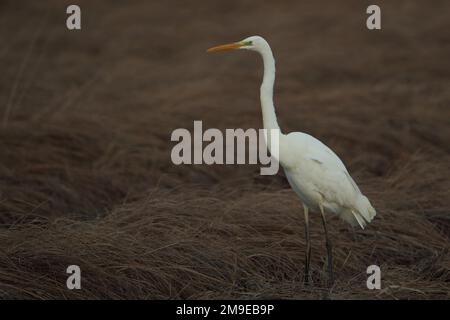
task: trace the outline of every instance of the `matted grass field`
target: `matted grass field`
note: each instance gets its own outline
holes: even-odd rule
[[[219,298],[264,299],[450,299],[450,89],[450,4],[447,0],[425,1],[377,1],[382,9],[382,31],[366,30],[366,1],[289,1],[277,2],[247,1],[197,1],[185,6],[176,1],[77,1],[82,9],[82,31],[68,31],[65,26],[67,1],[0,1],[0,122],[0,297],[11,299],[214,299]],[[336,282],[330,290],[326,286],[325,245],[319,214],[311,213],[312,255],[312,286],[302,284],[305,246],[302,205],[287,183],[281,170],[277,176],[260,176],[258,165],[172,165],[170,133],[177,128],[192,129],[194,120],[202,120],[205,127],[226,128],[262,128],[259,97],[262,63],[255,53],[206,54],[206,48],[221,43],[240,40],[256,33],[269,40],[277,60],[276,104],[280,124],[284,131],[304,131],[317,137],[333,149],[346,164],[353,177],[379,213],[365,231],[353,229],[337,218],[329,216],[329,228],[334,247]],[[82,290],[66,289],[67,265],[78,264],[82,271]],[[382,290],[366,289],[366,267],[373,264],[381,266]]]

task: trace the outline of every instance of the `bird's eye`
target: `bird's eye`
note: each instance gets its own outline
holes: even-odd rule
[[[243,43],[245,44],[243,45],[248,46],[250,46],[254,43],[251,41],[247,41]]]

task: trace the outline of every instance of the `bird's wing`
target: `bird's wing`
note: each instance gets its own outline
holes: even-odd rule
[[[317,139],[309,135],[305,134],[297,135],[295,139],[301,146],[301,150],[298,155],[304,160],[303,166],[306,166],[312,173],[308,176],[317,188],[328,200],[337,202],[343,204],[349,200],[356,193],[360,193],[360,190],[349,174],[345,166],[339,157],[327,146]]]
[[[317,139],[312,136],[306,134],[302,134],[302,152],[305,157],[329,169],[337,170],[341,170],[347,173],[347,169],[339,157],[327,146]]]

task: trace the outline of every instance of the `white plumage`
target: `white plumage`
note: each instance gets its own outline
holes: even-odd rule
[[[353,225],[358,225],[363,229],[374,217],[376,213],[367,198],[362,193],[349,174],[343,163],[333,151],[317,139],[307,134],[295,132],[280,137],[280,162],[284,169],[288,180],[292,188],[309,209],[319,211],[321,205],[325,211],[336,214],[344,220]]]
[[[323,225],[325,231],[328,254],[328,266],[330,282],[333,283],[332,258],[331,243],[328,238],[326,223],[324,212],[333,213],[353,225],[359,225],[362,229],[375,217],[376,212],[365,195],[364,196],[348,172],[344,164],[334,152],[319,140],[307,134],[299,132],[294,132],[287,134],[280,133],[279,146],[279,161],[283,168],[290,185],[303,202],[305,218],[305,230],[307,241],[305,268],[305,282],[309,281],[310,244],[309,237],[309,209],[320,212],[322,217]],[[264,75],[260,90],[260,95],[264,129],[279,129],[273,101],[273,90],[275,78],[275,61],[270,46],[264,38],[257,36],[252,36],[239,42],[213,47],[207,51],[216,51],[232,49],[245,49],[258,52],[263,57],[264,69]]]

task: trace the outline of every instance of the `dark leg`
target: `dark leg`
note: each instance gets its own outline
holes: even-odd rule
[[[328,286],[330,287],[334,284],[333,270],[332,249],[332,245],[330,240],[328,236],[326,221],[324,211],[322,205],[320,205],[320,208],[323,226],[325,234],[326,241],[327,257],[328,255],[327,261],[328,259]]]
[[[305,260],[305,264],[304,281],[305,285],[309,284],[310,277],[310,273],[309,269],[310,267],[311,249],[310,243],[309,222],[309,216],[308,207],[304,205],[303,205],[305,221],[305,231],[306,243]]]

